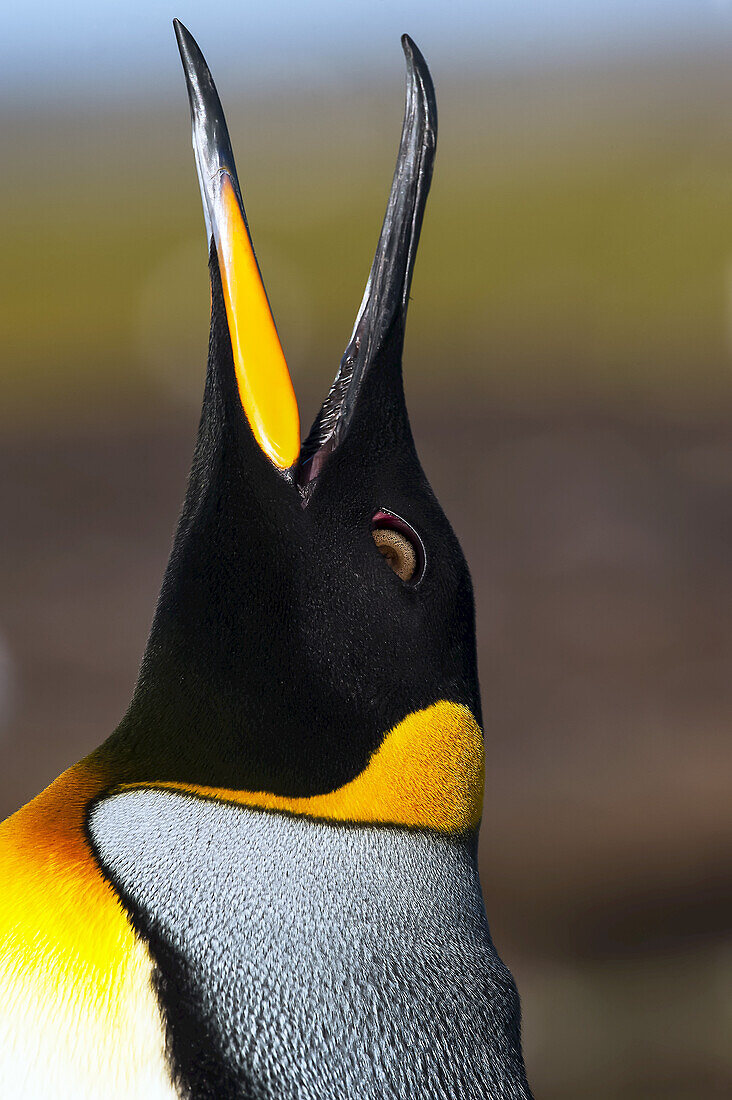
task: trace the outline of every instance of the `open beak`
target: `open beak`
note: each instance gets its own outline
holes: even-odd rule
[[[435,156],[437,129],[437,112],[433,82],[423,56],[408,35],[401,36],[407,64],[406,104],[399,152],[383,226],[354,330],[329,394],[302,448],[296,400],[250,237],[225,119],[212,76],[194,39],[178,20],[173,20],[188,89],[192,120],[193,142],[209,243],[217,258],[241,404],[259,446],[276,467],[295,478],[306,503],[328,457],[345,438],[357,407],[361,405],[365,416],[373,406],[373,432],[383,410],[400,410],[407,422],[401,378],[401,357],[412,273]],[[364,396],[370,379],[378,393],[376,399]]]
[[[202,199],[209,248],[215,250],[219,268],[238,388],[242,407],[257,443],[274,465],[282,471],[290,470],[297,463],[300,451],[300,429],[298,408],[290,377],[251,240],[226,123],[219,97],[208,67],[196,42],[184,26],[176,18],[174,26],[186,80],[191,113],[193,145]]]

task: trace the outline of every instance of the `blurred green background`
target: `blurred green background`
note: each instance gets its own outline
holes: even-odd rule
[[[609,8],[592,0],[482,4],[274,4],[266,10],[167,4],[93,6],[82,0],[72,22],[54,3],[10,16],[0,94],[0,126],[5,170],[0,175],[0,515],[0,816],[10,812],[113,729],[128,701],[184,490],[206,359],[208,294],[203,227],[189,137],[188,111],[169,19],[179,14],[200,40],[217,78],[228,115],[251,227],[307,427],[326,391],[349,334],[379,230],[399,136],[403,78],[398,32],[410,31],[432,64],[440,108],[439,153],[412,293],[405,373],[415,435],[429,476],[465,547],[476,585],[487,751],[486,803],[481,854],[484,890],[495,940],[523,994],[526,1061],[537,1100],[727,1097],[732,1093],[732,799],[732,564],[732,4],[642,0]]]

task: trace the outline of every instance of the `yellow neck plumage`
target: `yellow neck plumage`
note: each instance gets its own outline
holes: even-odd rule
[[[481,817],[483,794],[483,739],[481,730],[470,711],[461,705],[442,700],[429,707],[409,715],[390,731],[363,771],[349,783],[329,793],[305,797],[286,797],[263,792],[226,789],[176,782],[133,784],[180,791],[266,810],[287,812],[326,820],[366,824],[386,824],[428,828],[444,833],[462,833],[477,828]]]

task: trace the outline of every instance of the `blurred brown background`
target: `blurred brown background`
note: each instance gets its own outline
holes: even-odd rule
[[[674,37],[646,29],[619,39],[603,23],[595,36],[541,47],[541,4],[524,5],[533,47],[500,54],[500,34],[486,15],[473,42],[467,13],[444,38],[437,9],[403,2],[396,12],[434,67],[441,110],[440,151],[413,290],[405,370],[414,430],[428,474],[463,543],[475,578],[487,743],[487,787],[481,858],[487,907],[497,945],[516,976],[524,1004],[525,1055],[537,1100],[721,1097],[732,1095],[732,799],[732,34],[725,3],[704,7],[707,35],[680,20]],[[17,75],[0,108],[6,170],[0,177],[0,456],[0,817],[12,811],[113,729],[129,699],[182,496],[195,433],[206,355],[208,298],[205,248],[183,87],[165,10],[156,27],[162,68],[136,74],[123,34],[117,43],[130,72],[73,69],[79,85],[44,84],[27,59],[27,97]],[[347,339],[378,233],[401,124],[401,63],[390,15],[376,5],[364,49],[350,67],[337,50],[327,79],[315,63],[246,82],[219,37],[210,50],[203,12],[179,10],[210,55],[229,117],[254,238],[307,426],[326,391]],[[258,74],[277,69],[278,51],[259,25]],[[558,4],[569,28],[583,6]],[[63,51],[50,72],[64,73]]]

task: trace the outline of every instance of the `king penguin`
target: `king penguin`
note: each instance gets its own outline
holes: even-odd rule
[[[332,387],[302,447],[296,401],[256,259],[221,104],[204,58],[189,32],[175,21],[187,86],[209,252],[212,303],[210,344],[202,413],[187,491],[130,708],[108,740],[0,826],[0,1097],[27,1100],[511,1100],[530,1097],[521,1054],[518,993],[490,938],[478,874],[477,841],[483,795],[483,744],[470,576],[460,546],[420,467],[405,406],[401,360],[410,283],[435,154],[437,106],[424,57],[406,35],[407,91],[402,136],[387,211],[357,321]]]

